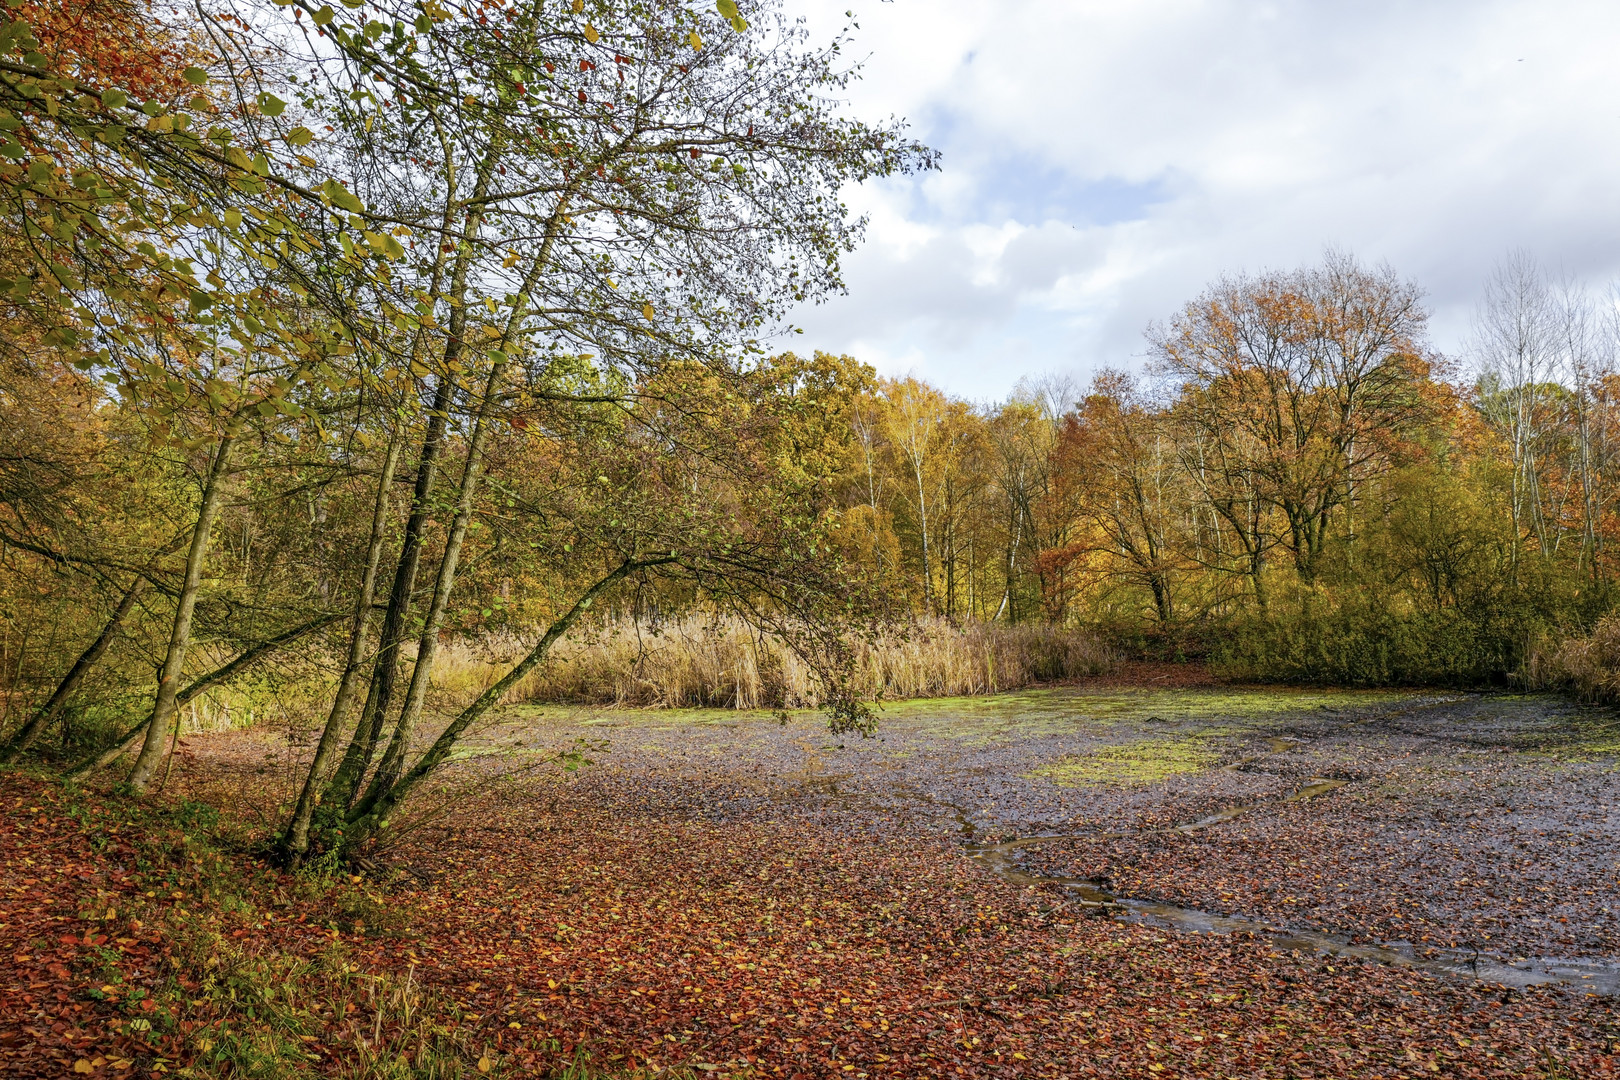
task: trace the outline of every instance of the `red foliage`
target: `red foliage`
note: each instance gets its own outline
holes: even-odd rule
[[[82,79],[92,85],[119,87],[136,99],[151,98],[168,101],[186,89],[181,74],[189,61],[184,39],[177,31],[160,20],[150,6],[138,0],[30,0],[11,10],[11,17],[27,23],[39,40],[50,69]]]
[[[686,1068],[757,1077],[910,1076],[1301,1077],[1614,1075],[1615,1063],[1597,1030],[1611,1015],[1608,1003],[1547,990],[1508,992],[1344,960],[1279,953],[1265,941],[1241,936],[1188,935],[1088,918],[1050,893],[1002,885],[947,846],[913,836],[852,834],[806,820],[684,821],[635,809],[636,794],[591,784],[508,785],[498,808],[481,799],[399,852],[417,875],[387,900],[400,925],[334,933],[270,903],[276,880],[243,856],[242,875],[267,881],[264,910],[210,913],[211,924],[243,947],[306,956],[338,939],[371,970],[405,972],[435,989],[444,1020],[510,1072],[535,1076],[585,1050],[599,1068]],[[89,824],[109,846],[93,852],[79,823],[36,781],[2,778],[0,918],[12,940],[0,964],[0,1061],[15,1075],[63,1076],[77,1059],[134,1062],[117,1076],[141,1076],[159,1056],[184,1064],[189,1017],[149,1043],[127,1033],[143,979],[156,986],[167,945],[137,928],[120,935],[72,913],[93,886],[151,896],[161,870],[131,874],[117,814]],[[307,1047],[332,1074],[354,1066],[373,1025],[363,1006],[334,1014]],[[118,1002],[90,1000],[98,948],[116,949],[131,977]]]

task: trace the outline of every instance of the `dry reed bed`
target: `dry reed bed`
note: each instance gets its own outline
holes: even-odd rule
[[[508,700],[525,703],[580,703],[636,707],[813,708],[821,704],[820,687],[811,669],[779,639],[759,633],[739,620],[689,617],[651,628],[620,619],[598,626],[594,632],[563,642],[551,660],[515,687]],[[894,699],[988,694],[1041,682],[1107,673],[1119,665],[1117,653],[1096,636],[1085,631],[1047,625],[970,624],[961,629],[940,620],[917,624],[908,632],[857,646],[855,689],[865,697]],[[529,645],[518,635],[503,635],[448,644],[440,651],[434,674],[434,687],[455,695],[472,695],[494,682]]]
[[[1562,689],[1571,692],[1588,701],[1604,703],[1620,703],[1620,616],[1608,616],[1597,623],[1589,635],[1570,638],[1533,650],[1526,668],[1526,682],[1532,688]]]

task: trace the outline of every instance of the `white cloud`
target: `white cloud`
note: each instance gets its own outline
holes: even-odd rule
[[[861,116],[907,115],[917,135],[944,151],[944,172],[851,192],[850,204],[872,215],[868,244],[847,262],[850,295],[799,314],[805,344],[863,355],[886,370],[912,370],[970,398],[1001,397],[1022,374],[1133,363],[1147,321],[1167,317],[1221,271],[1294,265],[1313,260],[1330,243],[1392,264],[1430,290],[1437,345],[1458,347],[1478,287],[1491,261],[1518,245],[1573,274],[1599,279],[1620,274],[1620,67],[1611,56],[1620,35],[1620,5],[1562,0],[1475,2],[1156,0],[1067,3],[966,0],[790,0],[822,38],[838,28],[852,2],[861,27],[849,55],[869,55],[864,78],[851,89],[852,110]]]

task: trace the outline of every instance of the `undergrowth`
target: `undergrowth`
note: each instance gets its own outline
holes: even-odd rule
[[[1517,680],[1536,640],[1546,632],[1546,622],[1534,611],[1508,607],[1477,611],[1398,611],[1375,604],[1347,604],[1331,608],[1245,616],[1228,624],[1210,651],[1210,668],[1217,676],[1238,681],[1350,686],[1505,686]]]
[[[359,938],[397,938],[404,947],[413,935],[410,912],[359,878],[340,873],[279,874],[258,858],[257,839],[226,822],[210,807],[192,803],[148,806],[119,799],[89,799],[71,791],[67,808],[97,850],[129,874],[114,874],[80,901],[79,917],[104,929],[85,938],[106,943],[86,953],[88,996],[113,1012],[112,1028],[157,1052],[146,1064],[152,1072],[199,1078],[422,1080],[533,1075],[500,1044],[504,1033],[459,1005],[444,989],[421,983],[413,966],[400,972],[369,970],[356,961],[347,941]],[[637,1073],[601,1071],[582,1055],[554,1076],[569,1080],[634,1079]],[[166,947],[158,963],[144,963],[113,946],[143,937],[161,939]],[[132,1061],[97,1056],[78,1065],[79,1072],[118,1076]]]

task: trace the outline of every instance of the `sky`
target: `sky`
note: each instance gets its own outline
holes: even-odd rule
[[[794,313],[795,348],[850,353],[890,376],[914,375],[974,402],[1002,401],[1023,377],[1059,374],[1085,380],[1102,367],[1142,369],[1148,323],[1167,319],[1222,273],[1291,268],[1315,262],[1331,246],[1392,267],[1427,290],[1433,346],[1464,359],[1474,305],[1491,266],[1514,249],[1526,250],[1555,272],[1600,285],[1620,276],[1620,3],[1571,0],[1302,0],[1280,3],[1208,0],[786,0],[821,41],[856,17],[849,57],[864,59],[862,79],[849,90],[848,112],[862,118],[905,117],[913,135],[941,151],[941,171],[850,188],[845,202],[870,218],[866,241],[845,263],[848,294]]]

